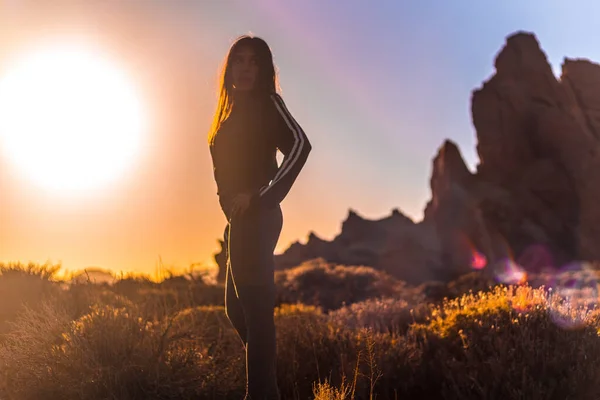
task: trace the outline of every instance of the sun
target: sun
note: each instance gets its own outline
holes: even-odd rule
[[[77,43],[47,46],[26,53],[17,58],[0,78],[0,155],[10,161],[23,176],[43,188],[59,192],[86,191],[106,185],[122,175],[138,156],[148,121],[141,99],[130,79],[119,65],[100,52]]]

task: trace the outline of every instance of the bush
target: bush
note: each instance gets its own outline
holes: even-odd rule
[[[283,398],[356,399],[378,398],[495,399],[507,398],[540,399],[591,399],[600,397],[600,311],[582,301],[580,309],[561,298],[565,291],[528,287],[495,287],[491,290],[465,294],[430,306],[422,301],[424,294],[406,286],[368,269],[353,272],[348,269],[319,265],[295,271],[300,275],[278,275],[290,292],[302,296],[300,289],[319,276],[325,280],[306,298],[326,307],[300,303],[282,304],[275,310],[278,356],[278,379]],[[74,284],[64,289],[34,268],[28,271],[21,266],[0,277],[0,285],[10,282],[35,282],[47,295],[14,291],[11,318],[0,346],[0,397],[14,400],[53,399],[236,399],[244,396],[245,369],[243,346],[220,305],[196,305],[186,308],[183,294],[201,287],[181,280],[171,280],[167,288],[150,282],[127,280],[121,286]],[[591,282],[577,280],[596,297]],[[337,294],[317,293],[328,287],[338,289]],[[471,275],[453,287],[466,287]],[[577,285],[561,281],[571,292]],[[351,282],[342,285],[341,276]],[[352,297],[349,287],[358,292]]]
[[[193,346],[176,346],[177,337],[169,335],[167,322],[158,323],[145,320],[135,309],[117,308],[109,306],[93,306],[91,312],[75,321],[69,321],[67,313],[46,306],[42,312],[28,312],[18,320],[16,329],[8,337],[0,353],[0,359],[11,361],[1,366],[4,383],[3,391],[7,397],[22,399],[97,399],[108,398],[131,399],[148,399],[171,398],[175,389],[182,398],[192,398],[198,394],[197,380],[201,373],[200,352]]]
[[[329,312],[329,319],[337,324],[358,330],[364,328],[370,328],[378,332],[385,333],[405,334],[410,325],[416,322],[424,322],[429,313],[429,308],[425,303],[415,304],[411,305],[404,300],[395,298],[378,298],[376,299],[371,299],[349,305],[333,311]]]
[[[320,259],[289,270],[277,271],[275,279],[278,289],[278,303],[301,303],[317,306],[326,311],[338,308],[345,305],[371,298],[386,296],[392,296],[401,292],[405,286],[403,282],[397,280],[383,272],[369,267],[357,267],[328,264]]]
[[[56,295],[60,292],[60,287],[53,279],[61,266],[56,265],[46,264],[41,265],[33,263],[26,264],[16,263],[12,263],[6,264],[0,263],[0,292],[1,296],[0,307],[0,335],[9,331],[11,322],[22,312],[25,306],[36,309],[44,301]]]
[[[430,396],[447,399],[473,398],[574,399],[595,398],[598,394],[597,388],[600,363],[600,345],[597,314],[588,313],[586,323],[574,329],[564,329],[553,321],[551,310],[553,304],[547,302],[547,296],[543,289],[524,287],[497,287],[492,291],[466,295],[433,308],[431,318],[427,323],[414,325],[412,332],[422,351],[420,366],[413,377],[416,386],[424,389],[416,391],[406,388],[411,395]]]

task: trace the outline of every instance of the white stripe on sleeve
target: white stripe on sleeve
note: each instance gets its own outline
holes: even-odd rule
[[[291,115],[282,100],[276,95],[271,95],[272,98],[275,103],[277,109],[289,128],[292,132],[294,136],[294,145],[269,186],[260,191],[260,195],[263,195],[289,172],[298,159],[302,151],[305,142],[303,133],[301,128]]]

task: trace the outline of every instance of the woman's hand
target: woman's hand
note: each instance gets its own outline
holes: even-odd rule
[[[232,201],[231,212],[230,210],[232,216],[236,216],[244,213],[249,207],[252,195],[248,193],[241,193],[236,196]]]

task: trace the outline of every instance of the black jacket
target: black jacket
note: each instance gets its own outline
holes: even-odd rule
[[[252,194],[250,210],[264,206],[270,208],[275,207],[285,198],[303,167],[312,148],[307,136],[288,110],[280,94],[273,93],[269,97],[256,101],[242,111],[234,109],[230,115],[221,125],[210,147],[214,173],[220,205],[229,221],[231,201],[237,194],[244,192]],[[281,166],[278,167],[276,156],[278,148],[284,156]]]

